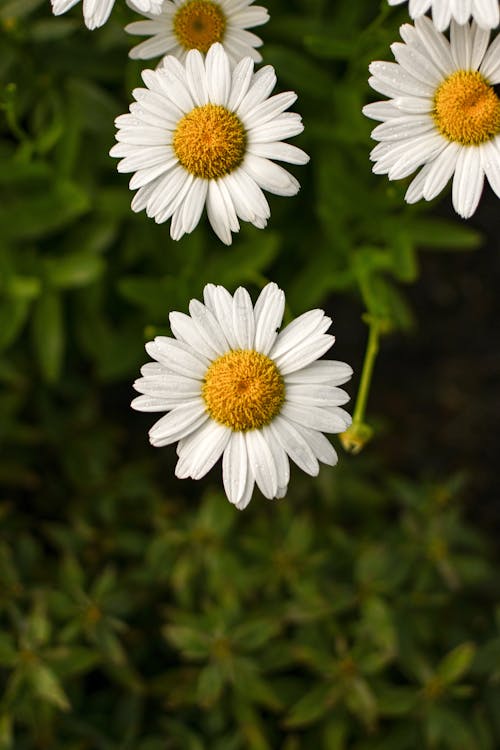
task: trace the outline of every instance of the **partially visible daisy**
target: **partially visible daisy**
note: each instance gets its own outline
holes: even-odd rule
[[[415,19],[425,14],[428,9],[432,7],[432,16],[434,24],[439,31],[447,29],[452,18],[459,24],[465,24],[471,16],[479,26],[485,29],[496,28],[499,24],[499,0],[409,0],[409,12],[411,17]],[[397,5],[407,1],[406,0],[388,0],[390,5]]]
[[[172,54],[184,62],[189,50],[196,49],[203,53],[207,53],[211,45],[218,42],[222,43],[233,65],[244,57],[249,56],[256,62],[260,62],[262,58],[255,48],[262,46],[262,40],[247,29],[265,24],[270,19],[266,8],[253,5],[253,0],[164,0],[160,15],[155,17],[145,13],[149,20],[135,22],[128,25],[125,30],[130,34],[152,37],[133,47],[129,54],[133,59],[147,59]],[[137,7],[137,0],[130,0],[131,7]]]
[[[391,45],[397,63],[373,62],[370,66],[371,77],[368,82],[375,90],[392,98],[386,101],[366,105],[363,110],[366,115],[383,123],[372,130],[372,137],[380,142],[371,153],[375,174],[387,174],[390,180],[407,177],[418,168],[423,167],[408,188],[405,198],[410,204],[422,199],[430,200],[438,196],[453,175],[452,202],[457,213],[467,219],[475,212],[482,192],[485,174],[496,195],[500,197],[500,101],[493,87],[500,82],[500,35],[488,47],[489,33],[474,24],[459,25],[451,21],[450,41],[436,29],[427,17],[416,19],[415,26],[403,25],[400,32],[404,42]]]
[[[174,311],[169,316],[174,338],[161,336],[146,344],[146,350],[155,362],[144,365],[133,387],[142,394],[131,403],[134,409],[147,412],[168,412],[157,421],[149,433],[151,443],[158,447],[177,442],[178,461],[175,471],[177,478],[201,479],[222,456],[223,483],[228,499],[241,510],[249,504],[255,484],[268,499],[284,497],[289,481],[289,457],[307,474],[315,476],[319,471],[318,461],[331,465],[337,464],[337,453],[322,432],[341,433],[351,424],[351,417],[341,406],[350,400],[346,392],[337,387],[351,379],[352,371],[349,365],[336,361],[317,361],[334,343],[334,336],[325,334],[332,322],[319,308],[305,313],[277,333],[282,321],[285,301],[284,292],[271,282],[262,291],[254,307],[246,289],[239,287],[233,297],[223,286],[207,285],[204,290],[204,304],[193,299],[189,306],[190,315]]]
[[[301,187],[294,177],[271,159],[304,165],[309,158],[302,150],[281,140],[302,133],[303,127],[299,114],[284,111],[297,99],[295,92],[286,92],[268,98],[276,82],[275,70],[268,65],[253,74],[253,60],[247,56],[231,71],[228,57],[221,44],[214,44],[204,58],[198,50],[190,50],[184,67],[174,56],[165,57],[164,66],[155,71],[147,70],[141,74],[148,88],[133,91],[136,102],[130,106],[130,113],[117,118],[117,142],[109,154],[123,159],[118,165],[119,172],[135,172],[130,181],[130,189],[139,189],[132,202],[133,211],[143,210],[159,224],[171,218],[170,234],[175,241],[195,228],[206,205],[209,220],[217,236],[226,244],[231,244],[232,233],[239,230],[238,217],[260,228],[265,227],[271,212],[261,188],[278,195],[293,196]]]
[[[83,10],[84,20],[87,27],[92,30],[103,25],[107,21],[116,0],[83,0]],[[135,5],[141,12],[155,14],[161,11],[162,0],[135,0]],[[60,15],[66,12],[80,1],[78,0],[51,0],[52,8],[54,15]]]

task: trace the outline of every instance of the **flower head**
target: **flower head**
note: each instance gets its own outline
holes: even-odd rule
[[[86,26],[91,30],[101,26],[107,21],[116,0],[83,0],[83,13]],[[135,0],[136,8],[142,12],[153,14],[159,13],[161,9],[162,0]],[[54,15],[59,15],[64,13],[74,6],[80,0],[51,0]]]
[[[149,20],[133,22],[125,28],[129,34],[151,37],[132,48],[129,54],[133,59],[148,59],[170,54],[184,61],[190,49],[196,49],[203,53],[207,53],[211,45],[218,42],[222,43],[233,65],[244,57],[249,56],[256,62],[260,62],[262,58],[255,48],[262,46],[262,40],[247,29],[265,24],[270,19],[266,8],[254,5],[252,0],[176,0],[164,0],[161,4],[161,13],[157,16],[144,13]],[[132,7],[137,7],[137,0],[131,0]]]
[[[276,82],[275,70],[268,65],[253,74],[253,60],[246,56],[231,72],[228,58],[221,44],[214,44],[205,59],[198,50],[190,50],[184,67],[173,55],[166,57],[162,68],[142,72],[147,88],[134,90],[135,103],[130,106],[130,113],[116,118],[118,144],[111,149],[110,155],[123,158],[117,169],[122,172],[135,172],[130,182],[130,189],[139,189],[132,202],[133,211],[145,210],[159,224],[171,218],[171,237],[176,240],[195,228],[206,205],[209,220],[218,237],[227,244],[231,244],[232,233],[239,230],[238,217],[262,229],[266,225],[271,212],[261,188],[282,196],[293,196],[300,188],[296,179],[271,159],[304,165],[309,158],[301,149],[281,141],[303,131],[300,115],[284,111],[296,100],[296,93],[288,92],[269,97]]]
[[[391,45],[397,63],[372,62],[370,84],[376,91],[389,96],[391,100],[367,105],[363,110],[366,115],[382,122],[372,132],[372,137],[380,142],[371,153],[375,174],[388,174],[389,179],[405,178],[418,168],[423,167],[410,185],[405,197],[410,204],[422,199],[431,200],[439,194],[453,175],[452,201],[457,213],[467,219],[476,209],[482,192],[485,174],[495,194],[500,197],[500,101],[494,88],[500,81],[500,35],[489,46],[489,33],[474,24],[459,25],[452,20],[449,40],[435,28],[427,17],[416,19],[415,26],[405,25],[400,28],[404,42]]]
[[[147,352],[155,361],[144,366],[133,387],[142,394],[131,403],[134,409],[149,412],[168,412],[149,430],[150,441],[156,447],[178,442],[176,477],[198,479],[204,476],[222,456],[223,483],[228,499],[241,510],[251,501],[255,482],[266,498],[284,497],[289,481],[289,458],[308,474],[318,475],[318,461],[331,465],[337,463],[337,454],[322,432],[342,433],[351,423],[350,415],[340,407],[350,398],[339,386],[349,380],[353,371],[346,363],[334,361],[316,361],[334,344],[334,337],[326,333],[332,321],[320,310],[308,311],[279,332],[285,304],[284,292],[271,282],[262,291],[254,307],[247,291],[240,287],[232,297],[224,287],[208,284],[204,290],[204,304],[192,299],[188,315],[176,311],[169,315],[173,338],[161,336],[145,345]]]
[[[459,24],[465,24],[471,16],[481,28],[487,29],[496,28],[499,23],[499,5],[498,0],[409,0],[409,12],[412,18],[419,18],[432,7],[432,16],[434,24],[439,31],[447,29],[452,18]],[[389,5],[397,5],[407,1],[406,0],[388,0]]]

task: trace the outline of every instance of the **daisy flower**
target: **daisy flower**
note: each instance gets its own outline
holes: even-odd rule
[[[155,71],[145,70],[142,75],[148,89],[136,89],[133,93],[136,100],[130,107],[130,113],[117,118],[117,142],[109,154],[123,159],[118,165],[119,172],[134,172],[129,188],[138,190],[132,202],[133,211],[145,210],[158,224],[172,218],[170,232],[175,241],[196,228],[206,204],[208,218],[215,232],[224,243],[231,244],[232,233],[239,230],[238,217],[260,228],[265,227],[271,212],[261,188],[282,196],[295,195],[300,187],[296,179],[270,159],[303,165],[309,158],[302,150],[281,140],[302,133],[303,127],[299,114],[284,112],[296,99],[296,93],[286,92],[268,98],[276,82],[275,70],[268,65],[253,74],[253,60],[247,56],[231,71],[228,57],[222,45],[214,44],[204,58],[198,50],[190,50],[184,66],[173,56],[166,57],[163,66]]]
[[[499,0],[409,0],[409,13],[412,18],[418,18],[432,7],[432,16],[434,24],[439,31],[447,29],[452,18],[459,24],[465,24],[471,16],[479,26],[485,29],[497,28],[499,21]],[[407,1],[406,0],[388,0],[389,5],[397,5]]]
[[[103,25],[107,21],[113,7],[115,0],[83,0],[83,13],[86,26],[92,30]],[[161,11],[162,0],[135,0],[135,5],[141,12],[155,14]],[[80,1],[78,0],[51,0],[53,15],[60,15],[66,12]]]
[[[233,297],[223,286],[207,285],[204,290],[204,303],[191,299],[188,315],[178,312],[170,313],[170,323],[174,338],[161,336],[146,344],[146,351],[156,361],[144,365],[133,387],[142,394],[132,402],[132,408],[147,412],[168,412],[155,423],[149,433],[151,444],[161,447],[178,441],[176,477],[199,479],[207,474],[221,456],[224,489],[230,502],[241,510],[249,504],[255,484],[268,499],[284,497],[289,481],[289,457],[307,474],[315,476],[319,471],[318,460],[331,466],[337,463],[337,454],[322,432],[341,433],[352,423],[349,414],[340,407],[350,399],[345,391],[337,387],[350,379],[352,371],[349,365],[335,361],[316,361],[334,344],[334,336],[325,333],[332,323],[322,310],[313,310],[302,315],[279,332],[286,298],[276,284],[270,282],[262,291],[254,307],[246,289],[239,287]]]
[[[452,199],[454,208],[461,217],[468,218],[474,213],[481,195],[485,174],[495,194],[500,197],[500,101],[493,87],[500,82],[500,35],[489,45],[489,32],[478,27],[476,23],[461,25],[451,21],[450,41],[436,29],[427,17],[416,19],[415,26],[403,25],[400,32],[404,42],[391,45],[397,63],[373,62],[370,66],[371,77],[368,82],[375,90],[392,98],[364,106],[363,113],[381,123],[372,132],[372,137],[380,142],[372,151],[371,158],[375,163],[373,171],[378,174],[388,174],[389,179],[400,179],[423,167],[408,188],[405,198],[410,204],[422,199],[430,200],[438,196],[453,175]]]
[[[264,24],[270,19],[266,8],[253,5],[253,0],[165,0],[162,5],[160,15],[155,17],[145,13],[149,20],[135,22],[128,25],[125,30],[131,34],[151,37],[132,48],[129,54],[132,59],[147,59],[172,54],[184,62],[189,50],[196,49],[203,53],[207,53],[211,45],[218,42],[222,43],[233,65],[244,57],[249,56],[256,62],[260,62],[262,58],[255,48],[262,46],[262,40],[246,29]]]

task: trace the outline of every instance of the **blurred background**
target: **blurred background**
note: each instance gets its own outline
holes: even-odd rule
[[[369,0],[268,0],[271,21],[262,29],[264,61],[277,67],[279,90],[295,89],[306,130],[295,142],[311,154],[311,164],[295,171],[303,187],[295,199],[270,198],[272,217],[265,232],[246,225],[226,249],[202,222],[192,235],[172,243],[168,227],[131,213],[127,175],[118,175],[108,152],[114,141],[114,118],[127,110],[142,68],[156,65],[129,61],[127,53],[134,42],[122,29],[135,15],[119,0],[108,24],[91,34],[83,25],[80,3],[66,16],[52,18],[48,0],[1,0],[0,17],[0,750],[414,750],[419,749],[496,750],[500,745],[500,623],[497,538],[500,530],[496,432],[500,415],[498,202],[487,188],[472,222],[453,216],[446,193],[438,203],[407,206],[402,199],[407,185],[370,174],[371,126],[359,111],[374,96],[367,84],[367,66],[372,59],[387,59],[407,9]],[[169,310],[184,310],[207,282],[248,287],[254,297],[269,278],[284,288],[293,316],[319,305],[332,315],[337,342],[331,356],[350,362],[356,373],[348,389],[355,400],[367,337],[366,314],[385,323],[367,414],[375,436],[359,455],[347,455],[335,439],[340,464],[312,479],[295,470],[285,500],[268,502],[257,493],[245,513],[236,512],[221,492],[220,465],[199,483],[174,479],[175,449],[152,449],[146,435],[154,417],[131,411],[132,383],[145,360],[144,342],[168,329]]]

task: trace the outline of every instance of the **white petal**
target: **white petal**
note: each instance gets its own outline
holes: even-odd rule
[[[249,111],[267,98],[276,84],[276,75],[272,66],[264,66],[254,75],[247,92],[239,104],[234,110],[238,115],[242,112]]]
[[[271,357],[275,359],[281,356],[303,342],[310,339],[312,336],[324,333],[331,326],[331,319],[325,315],[323,310],[319,309],[315,309],[307,312],[295,319],[281,331],[271,352]]]
[[[306,406],[302,406],[296,403],[285,402],[282,407],[280,414],[285,418],[299,425],[325,432],[339,433],[345,431],[351,422],[349,415],[343,410],[337,407],[327,408],[322,408]]]
[[[423,196],[425,200],[431,200],[438,195],[448,182],[455,170],[456,162],[460,147],[458,144],[450,142],[448,145],[431,164],[423,188]]]
[[[251,139],[248,144],[248,153],[265,158],[286,162],[293,164],[302,165],[308,163],[310,158],[304,151],[291,144],[285,143],[280,141],[276,141],[268,143],[258,143],[252,144]]]
[[[224,182],[231,197],[237,215],[242,219],[253,223],[257,221],[264,221],[264,225],[270,215],[270,210],[269,205],[261,189],[252,177],[251,177],[240,167],[218,182]]]
[[[491,187],[498,197],[500,197],[500,152],[499,139],[497,138],[496,140],[487,142],[482,145],[480,151],[481,152],[482,166]]]
[[[218,43],[211,46],[206,56],[205,64],[206,70],[206,76],[210,102],[220,105],[225,106],[228,102],[231,86],[231,75],[229,61],[222,45]]]
[[[335,450],[327,438],[319,431],[301,426],[300,430],[318,460],[325,464],[332,466],[336,465],[338,461],[338,456]]]
[[[243,493],[239,501],[234,506],[239,510],[243,510],[247,507],[249,503],[252,498],[255,482],[253,474],[251,465],[249,464],[244,488]]]
[[[475,20],[481,28],[489,29],[493,29],[497,28],[500,22],[499,5],[498,0],[473,0],[473,12]]]
[[[252,303],[247,290],[243,287],[239,287],[234,294],[233,303],[233,327],[235,332],[239,347],[244,350],[253,349],[254,345],[255,327],[255,322]]]
[[[142,395],[133,399],[131,403],[131,407],[136,410],[144,412],[164,412],[173,407],[172,404],[164,398],[157,398],[146,395]]]
[[[286,452],[280,443],[276,439],[272,431],[268,426],[264,426],[261,431],[262,436],[266,441],[272,454],[273,459],[277,474],[277,482],[278,486],[275,495],[277,497],[283,496],[286,492],[290,477],[290,469],[288,457]]]
[[[194,298],[189,305],[189,312],[198,330],[205,340],[215,351],[219,355],[223,354],[230,348],[223,331],[216,318],[207,307]]]
[[[458,155],[453,183],[452,196],[453,205],[458,214],[464,218],[470,218],[475,211],[480,199],[484,182],[484,176],[479,149],[476,147],[463,147],[461,151]]]
[[[277,337],[277,331],[281,324],[284,312],[285,302],[285,296],[283,291],[274,283],[268,283],[261,292],[255,304],[254,313],[256,325],[254,346],[257,351],[267,355],[271,350]]]
[[[170,370],[188,377],[199,379],[203,379],[209,364],[209,360],[197,351],[196,352],[188,345],[175,339],[164,337],[156,337],[154,341],[146,343],[146,350],[151,357],[167,367]]]
[[[284,196],[292,196],[296,194],[300,188],[298,181],[289,173],[284,169],[278,165],[266,159],[249,154],[247,154],[243,163],[243,170],[249,174],[256,182],[260,187],[274,194]]]
[[[176,400],[191,400],[199,396],[201,392],[201,386],[200,381],[195,379],[164,371],[161,376],[146,377],[138,378],[133,385],[134,389],[143,394],[156,397],[163,397]]]
[[[275,361],[282,375],[288,375],[288,374],[305,367],[315,360],[320,358],[335,343],[335,337],[331,335],[322,335],[313,337],[311,341],[305,341],[298,345],[288,352],[275,359]]]
[[[231,503],[236,504],[240,501],[244,494],[248,471],[248,461],[246,443],[243,432],[232,432],[230,439],[223,456],[223,482],[226,494]]]
[[[229,344],[231,349],[237,349],[239,345],[233,324],[233,298],[223,286],[207,285],[204,293],[205,303],[215,316]]]
[[[286,388],[286,402],[295,403],[305,406],[310,405],[319,407],[324,406],[339,406],[347,403],[350,399],[349,395],[343,390],[337,387],[324,384],[288,384]]]
[[[391,49],[397,61],[408,74],[412,75],[427,86],[436,87],[442,80],[442,73],[434,64],[431,57],[422,53],[414,46],[396,42],[391,45]]]
[[[206,206],[207,208],[207,215],[214,231],[224,244],[229,245],[232,243],[231,229],[235,222],[238,223],[234,206],[229,196],[224,193],[222,187],[222,181],[210,181],[209,183]]]
[[[177,311],[173,311],[169,315],[170,326],[173,334],[178,340],[186,343],[192,351],[201,354],[208,359],[211,360],[218,356],[218,351],[205,338],[190,316]]]
[[[497,35],[493,41],[485,55],[479,70],[492,85],[500,83],[500,35]]]
[[[259,430],[252,430],[245,433],[248,460],[257,484],[262,493],[266,498],[271,499],[275,496],[278,488],[278,480],[277,471],[271,450],[267,442]]]
[[[268,425],[268,429],[272,436],[282,447],[288,455],[297,466],[309,475],[316,476],[319,472],[319,466],[316,458],[311,448],[298,427],[279,415]]]
[[[187,56],[186,61],[186,72],[189,88],[194,101],[197,106],[203,106],[209,102],[209,91],[207,83],[207,79],[202,55],[196,50],[191,50]]]
[[[386,101],[380,101],[378,102],[374,102],[364,106],[362,111],[364,115],[372,119],[382,121],[398,116],[399,112],[392,102]]]
[[[178,236],[172,235],[173,239],[178,240],[183,234],[192,232],[199,222],[204,208],[208,189],[208,181],[199,179],[194,181],[181,206],[178,210],[182,210],[182,215],[181,219],[182,227],[182,235]]]
[[[346,363],[332,360],[321,360],[308,365],[308,366],[288,374],[285,379],[285,384],[294,383],[299,383],[303,384],[314,383],[326,383],[337,386],[345,383],[352,377],[353,371],[351,367]]]
[[[186,471],[194,480],[199,479],[206,475],[219,459],[228,445],[232,433],[228,428],[209,419],[195,432],[180,441],[178,452],[180,457],[178,464],[179,470],[184,476]]]
[[[204,404],[201,398],[187,402],[177,407],[157,421],[149,431],[149,435],[151,444],[158,447],[170,444],[186,436],[201,426],[208,418],[208,416],[204,409]]]
[[[237,65],[233,71],[232,76],[231,91],[227,105],[228,109],[233,112],[237,110],[242,100],[246,94],[252,80],[254,65],[253,61],[249,58],[243,58]]]

